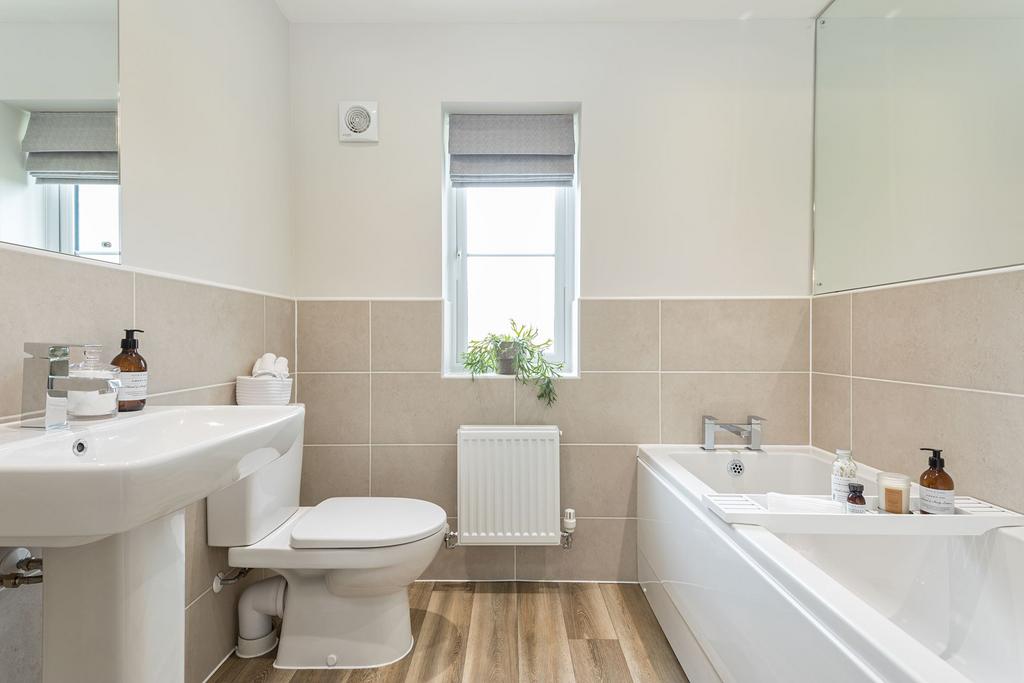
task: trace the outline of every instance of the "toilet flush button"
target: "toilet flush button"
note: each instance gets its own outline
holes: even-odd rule
[[[326,659],[326,663],[328,666],[332,666],[336,665],[337,661],[337,656],[333,654],[329,654]]]

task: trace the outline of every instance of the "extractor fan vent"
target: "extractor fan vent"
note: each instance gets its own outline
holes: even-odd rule
[[[378,115],[377,102],[363,101],[349,101],[339,103],[339,133],[341,142],[378,142]]]

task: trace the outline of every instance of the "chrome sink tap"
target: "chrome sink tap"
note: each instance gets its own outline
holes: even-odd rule
[[[118,389],[119,381],[99,378],[69,377],[71,349],[84,347],[84,344],[27,342],[23,348],[28,356],[23,363],[22,414],[21,427],[50,430],[68,427],[67,391],[98,391],[105,394]]]
[[[763,424],[768,420],[755,416],[748,416],[748,423],[732,423],[720,422],[716,417],[706,415],[702,417],[703,435],[703,442],[702,449],[708,451],[716,451],[715,435],[719,432],[725,431],[736,435],[746,440],[746,449],[754,451],[762,451]]]

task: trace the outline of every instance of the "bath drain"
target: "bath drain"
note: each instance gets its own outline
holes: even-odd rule
[[[738,459],[731,459],[727,465],[727,470],[730,476],[735,477],[740,477],[744,473],[745,467],[744,463]]]

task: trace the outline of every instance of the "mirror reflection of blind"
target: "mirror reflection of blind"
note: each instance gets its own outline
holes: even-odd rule
[[[115,184],[119,183],[116,112],[31,112],[21,151],[27,153],[26,170],[39,184]]]
[[[454,186],[517,184],[541,184],[551,186],[571,186],[574,178],[576,149],[574,119],[573,114],[450,114],[449,121],[450,178]]]

